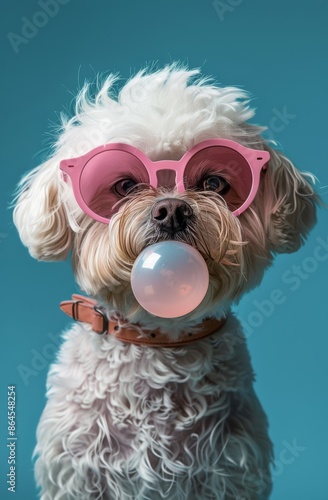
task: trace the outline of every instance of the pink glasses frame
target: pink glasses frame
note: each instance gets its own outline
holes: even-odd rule
[[[267,168],[267,164],[270,158],[270,153],[263,150],[257,150],[248,148],[234,141],[226,139],[209,139],[199,143],[186,152],[180,160],[161,160],[153,161],[146,156],[147,155],[135,147],[124,143],[110,143],[106,145],[97,147],[84,155],[76,158],[62,160],[60,163],[60,168],[63,172],[66,181],[66,173],[71,180],[75,198],[81,209],[89,216],[97,221],[108,224],[110,219],[102,217],[91,210],[85,202],[82,196],[80,188],[80,179],[84,168],[90,159],[100,153],[111,150],[115,150],[124,151],[136,157],[143,165],[148,173],[149,183],[152,187],[157,188],[158,184],[157,172],[161,170],[172,170],[176,173],[175,182],[179,193],[186,191],[183,183],[185,169],[190,160],[195,154],[204,149],[215,146],[221,146],[232,149],[240,154],[249,165],[252,175],[252,185],[248,196],[244,203],[236,210],[232,212],[237,217],[248,208],[254,199],[258,190],[261,171]]]

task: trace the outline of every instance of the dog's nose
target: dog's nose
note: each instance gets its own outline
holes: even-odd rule
[[[152,220],[158,225],[161,230],[168,232],[176,232],[185,229],[188,221],[194,213],[190,205],[186,202],[182,200],[171,198],[166,198],[157,202],[156,202],[152,209],[151,216]]]

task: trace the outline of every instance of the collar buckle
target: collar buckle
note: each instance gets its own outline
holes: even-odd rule
[[[101,316],[102,320],[102,325],[100,329],[100,331],[97,327],[96,333],[101,334],[108,333],[108,328],[109,324],[107,316],[104,310],[100,307],[96,305],[94,305],[93,308],[95,312]]]

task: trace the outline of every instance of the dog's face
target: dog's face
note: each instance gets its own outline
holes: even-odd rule
[[[152,321],[134,298],[130,286],[131,270],[136,258],[146,246],[166,239],[185,242],[197,248],[204,258],[209,269],[210,283],[206,297],[196,309],[180,320],[183,324],[197,322],[208,316],[220,316],[247,291],[258,284],[276,252],[294,252],[301,244],[315,221],[315,206],[317,199],[311,184],[310,174],[302,174],[280,153],[270,148],[260,136],[261,129],[245,123],[254,113],[248,108],[245,93],[235,88],[219,88],[202,83],[187,85],[188,80],[194,73],[172,67],[150,75],[140,74],[128,82],[120,93],[118,101],[110,98],[108,91],[114,80],[109,78],[93,102],[89,102],[84,91],[80,94],[76,116],[63,125],[64,130],[57,143],[57,154],[24,179],[15,210],[15,221],[23,241],[29,248],[32,255],[41,260],[63,260],[71,249],[77,281],[85,292],[101,299],[132,322]],[[242,181],[217,168],[205,161],[195,163],[184,191],[179,190],[171,170],[163,169],[157,176],[156,188],[142,179],[122,162],[114,167],[109,185],[104,178],[99,188],[96,204],[109,206],[108,223],[95,220],[78,205],[69,177],[63,176],[59,167],[62,160],[83,155],[97,146],[119,142],[135,146],[152,160],[180,160],[188,149],[205,139],[230,139],[249,148],[270,152],[270,159],[266,170],[261,172],[259,186],[252,204],[239,215],[235,215],[231,207]]]

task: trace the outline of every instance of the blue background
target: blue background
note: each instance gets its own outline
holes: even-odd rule
[[[271,127],[270,133],[301,170],[311,170],[320,180],[320,192],[327,202],[327,57],[327,24],[328,5],[324,0],[299,1],[227,0],[220,2],[222,11],[215,8],[211,0],[184,0],[111,2],[103,0],[70,0],[51,18],[34,16],[41,9],[36,0],[3,0],[1,19],[2,46],[1,109],[2,139],[0,196],[1,322],[0,450],[1,456],[0,497],[4,499],[14,497],[6,492],[5,475],[8,471],[6,441],[6,386],[16,383],[17,399],[17,499],[30,500],[36,499],[31,460],[37,423],[45,402],[45,383],[48,366],[53,359],[58,336],[67,323],[57,304],[76,290],[69,262],[59,263],[39,263],[33,260],[19,241],[8,206],[16,184],[23,174],[43,161],[49,149],[51,126],[58,123],[58,112],[71,108],[73,96],[86,78],[93,79],[98,72],[120,72],[124,79],[147,64],[157,60],[159,66],[178,60],[202,69],[203,74],[215,76],[224,85],[240,85],[252,93],[257,114],[253,122]],[[270,420],[271,435],[275,445],[277,459],[272,500],[323,500],[328,498],[327,467],[327,347],[327,277],[328,261],[314,258],[316,248],[321,245],[320,256],[328,256],[328,233],[327,216],[323,208],[319,214],[319,221],[305,246],[296,254],[279,256],[260,287],[243,299],[238,310],[248,332],[249,344],[258,381],[256,387]],[[45,25],[14,50],[7,33],[21,34],[24,17]],[[274,288],[280,290],[284,299],[282,305],[267,306],[267,318],[255,304],[269,299]],[[303,275],[294,291],[284,277],[286,272],[293,274],[293,265],[301,266]],[[285,109],[292,118],[279,122],[274,118]],[[22,370],[35,370],[24,376]],[[288,449],[294,443],[294,456]]]

